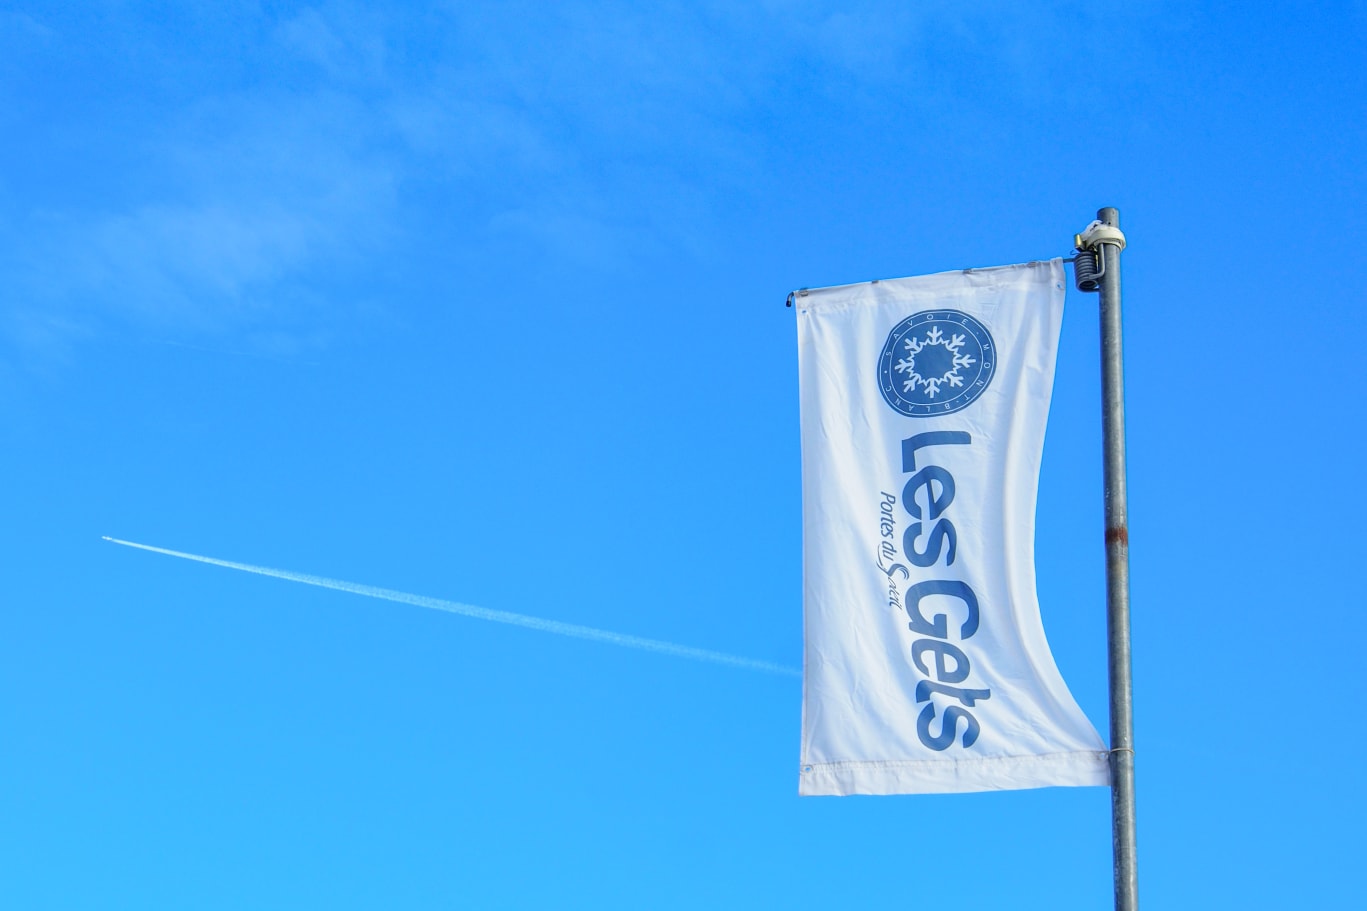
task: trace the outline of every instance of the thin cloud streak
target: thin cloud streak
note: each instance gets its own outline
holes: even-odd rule
[[[801,676],[798,670],[769,662],[584,626],[476,606],[329,578],[231,561],[103,536],[103,540],[127,547],[259,575],[500,623],[576,638],[590,640],[704,662],[787,676]]]

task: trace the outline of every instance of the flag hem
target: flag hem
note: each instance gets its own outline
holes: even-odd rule
[[[1078,751],[1036,755],[1006,756],[956,759],[858,761],[805,764],[800,769],[799,796],[844,796],[856,794],[878,795],[920,793],[951,793],[1064,786],[1110,786],[1109,755],[1107,751]]]

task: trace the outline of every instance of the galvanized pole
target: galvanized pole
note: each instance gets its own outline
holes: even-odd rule
[[[1103,415],[1105,534],[1107,573],[1107,605],[1110,701],[1110,765],[1112,780],[1112,813],[1115,909],[1119,911],[1137,911],[1136,826],[1132,697],[1126,473],[1120,261],[1123,244],[1106,241],[1100,231],[1094,248],[1099,272]],[[1097,218],[1103,225],[1119,229],[1119,212],[1110,207],[1100,209]]]

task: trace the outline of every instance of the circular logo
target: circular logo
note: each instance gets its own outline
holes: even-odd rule
[[[900,322],[890,333],[879,359],[879,384],[884,398],[895,411],[910,417],[930,417],[962,410],[977,399],[990,382],[995,368],[995,348],[987,328],[968,314],[951,310],[936,310],[917,313]]]

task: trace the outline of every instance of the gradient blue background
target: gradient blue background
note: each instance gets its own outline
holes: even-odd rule
[[[155,556],[101,542],[103,534],[799,665],[801,658],[799,449],[792,289],[1061,256],[1101,205],[1120,207],[1124,229],[1141,899],[1148,908],[1352,907],[1361,893],[1363,560],[1364,74],[1367,6],[1209,3],[774,3],[7,4],[0,30],[0,903],[16,908],[1098,908],[1110,906],[1109,796],[1104,788],[895,798],[797,799],[799,681],[500,626]],[[1099,729],[1106,725],[1096,298],[1070,292],[1041,485],[1037,536],[1044,621],[1065,679]]]

